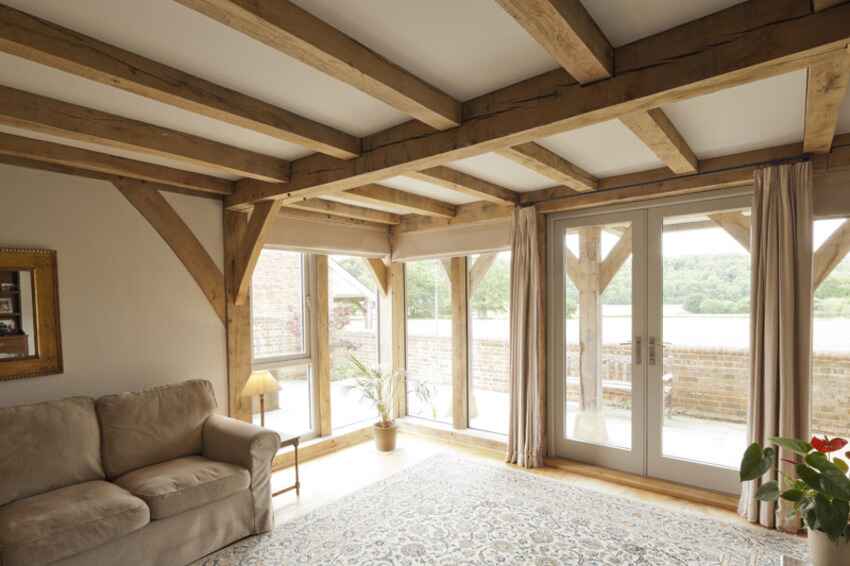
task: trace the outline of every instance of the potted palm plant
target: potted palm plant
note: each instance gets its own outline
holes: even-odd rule
[[[793,504],[791,515],[800,516],[808,531],[809,553],[814,566],[850,566],[850,544],[848,522],[850,510],[850,482],[847,463],[834,455],[848,444],[845,439],[824,437],[813,437],[810,442],[791,438],[771,437],[769,442],[775,446],[763,447],[757,443],[751,444],[742,458],[740,473],[741,482],[756,480],[778,463],[776,445],[794,454],[794,459],[782,459],[794,467],[796,478],[780,471],[780,480],[769,481],[760,486],[755,495],[756,499],[763,501],[775,501],[780,498]],[[846,452],[845,457],[850,458],[850,452]]]
[[[384,370],[368,367],[351,353],[350,359],[358,374],[354,378],[354,383],[347,388],[359,392],[362,398],[371,403],[376,410],[379,420],[374,426],[374,431],[376,447],[379,451],[387,452],[394,451],[396,444],[397,426],[395,422],[397,406],[401,395],[404,391],[404,370]],[[417,381],[409,380],[407,385],[410,391],[424,403],[431,403],[432,392],[428,384]]]

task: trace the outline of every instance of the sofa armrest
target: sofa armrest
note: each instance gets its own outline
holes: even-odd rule
[[[209,459],[241,466],[249,470],[251,474],[251,491],[254,499],[255,515],[255,533],[271,531],[273,524],[271,500],[271,488],[270,484],[272,461],[280,445],[280,436],[273,431],[248,423],[219,415],[211,415],[205,422],[203,432],[203,455]]]

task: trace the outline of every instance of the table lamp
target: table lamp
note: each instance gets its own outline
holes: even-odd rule
[[[241,397],[251,398],[259,396],[260,400],[261,426],[265,427],[264,411],[265,413],[264,399],[264,395],[276,392],[280,390],[280,386],[268,370],[254,371],[250,376],[241,393]]]

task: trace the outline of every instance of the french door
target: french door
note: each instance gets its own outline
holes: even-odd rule
[[[651,206],[610,208],[601,212],[560,215],[549,220],[549,329],[550,451],[559,456],[634,473],[731,493],[739,489],[736,469],[745,447],[749,373],[749,194],[732,197],[705,195],[693,199],[659,201]]]

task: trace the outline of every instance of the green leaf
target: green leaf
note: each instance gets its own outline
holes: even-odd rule
[[[755,495],[755,499],[762,501],[775,501],[779,495],[779,486],[777,481],[770,481],[760,486]]]
[[[804,482],[808,487],[814,490],[820,491],[821,489],[820,473],[814,469],[802,463],[796,465],[795,470],[798,478]]]
[[[822,494],[818,494],[815,500],[814,512],[817,516],[817,529],[826,533],[832,540],[836,540],[839,536],[843,535],[848,523],[848,515],[850,515],[850,507],[846,501],[836,500],[831,501]]]
[[[837,458],[833,460],[833,464],[837,467],[844,473],[846,474],[848,471],[848,466],[847,462],[841,459]]]
[[[804,456],[812,450],[812,446],[808,442],[794,438],[774,437],[770,437],[768,441],[784,449]]]
[[[842,470],[833,463],[822,453],[816,452],[806,456],[805,460],[807,464],[820,471],[820,491],[831,497],[846,501],[850,500],[850,481]]]
[[[739,477],[741,482],[754,480],[762,475],[769,470],[774,461],[775,451],[771,448],[763,449],[758,443],[754,443],[748,447],[743,456],[741,464]]]
[[[790,489],[781,493],[780,497],[785,500],[795,502],[797,502],[801,500],[803,496],[803,491],[799,489]]]

